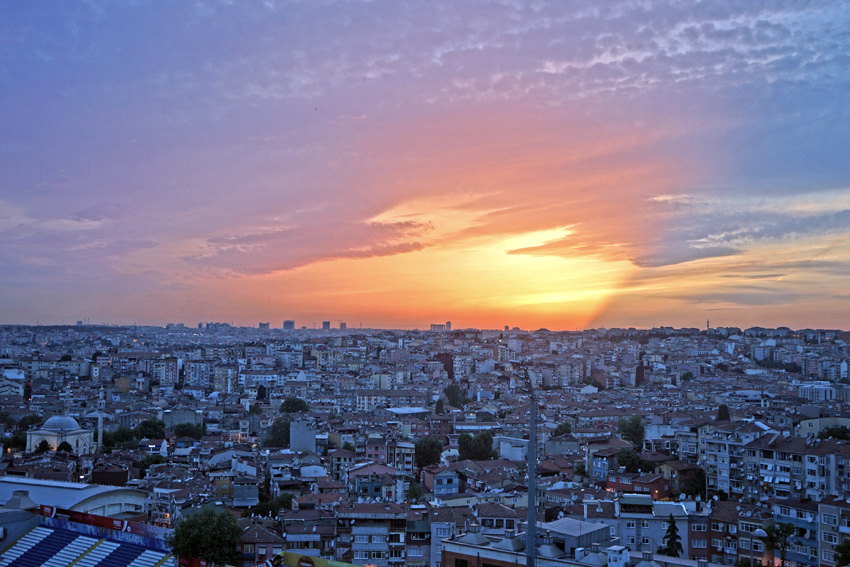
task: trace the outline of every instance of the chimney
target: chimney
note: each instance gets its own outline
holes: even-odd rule
[[[648,561],[648,562],[653,560],[653,553],[649,551],[643,551],[642,554],[642,560],[644,561]]]

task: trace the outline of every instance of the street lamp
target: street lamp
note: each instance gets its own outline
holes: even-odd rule
[[[755,567],[754,560],[754,545],[756,537],[760,539],[767,537],[766,531],[761,528],[758,528],[751,533],[750,546],[750,567]],[[762,562],[760,559],[760,565]]]

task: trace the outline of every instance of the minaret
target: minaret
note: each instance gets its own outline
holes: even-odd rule
[[[101,453],[102,449],[103,427],[103,417],[105,409],[105,402],[103,385],[101,384],[97,406],[98,416],[98,438],[96,450],[96,454]]]
[[[530,408],[529,417],[529,435],[528,458],[528,474],[527,523],[525,547],[527,560],[526,567],[536,567],[536,490],[537,486],[536,479],[537,451],[536,429],[537,413],[537,402],[534,393],[534,387],[526,368],[525,373],[529,389]]]

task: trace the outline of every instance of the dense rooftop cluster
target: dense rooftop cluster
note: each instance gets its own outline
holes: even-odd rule
[[[206,506],[231,510],[242,519],[241,554],[247,566],[285,549],[361,565],[455,567],[474,553],[524,553],[528,490],[536,489],[539,551],[552,560],[588,564],[601,561],[597,545],[639,554],[667,549],[672,525],[681,537],[681,557],[724,564],[783,555],[790,566],[836,565],[850,528],[850,423],[847,334],[835,330],[747,329],[599,329],[580,332],[448,330],[425,331],[256,329],[212,323],[203,327],[0,326],[0,395],[5,436],[0,488],[30,482],[29,497],[40,505],[36,481],[127,487],[149,495],[132,519],[168,529]],[[795,527],[784,547],[767,537],[752,535],[787,523]],[[530,439],[537,443],[537,479],[530,486],[527,474]],[[530,436],[529,417],[532,402],[538,407],[537,430]]]

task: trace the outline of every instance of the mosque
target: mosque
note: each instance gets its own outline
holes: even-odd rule
[[[56,451],[60,444],[67,442],[75,454],[79,455],[93,452],[95,448],[94,437],[94,430],[82,428],[74,418],[67,416],[52,416],[41,427],[27,432],[27,452],[34,452],[43,439],[47,441],[52,451]]]

